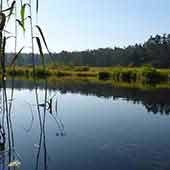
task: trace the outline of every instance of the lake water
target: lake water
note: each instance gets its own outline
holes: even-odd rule
[[[7,94],[7,101],[8,107],[12,102],[10,117],[11,123],[7,121],[9,117],[5,115],[6,146],[6,151],[0,154],[0,169],[7,169],[11,165],[17,161],[22,164],[17,169],[30,170],[58,170],[130,170],[170,170],[170,89],[160,89],[144,90],[128,88],[120,88],[107,85],[98,85],[85,82],[81,85],[72,83],[53,84],[42,82],[37,83],[37,92],[32,81],[21,81],[17,80],[13,82],[14,88],[12,100],[11,101],[12,81],[7,81],[4,89],[1,88],[0,95],[2,96],[0,101],[1,111],[1,121],[2,123],[4,107],[5,90]],[[12,134],[10,140],[8,134]],[[1,87],[5,85],[1,83]],[[8,125],[10,124],[10,131]]]

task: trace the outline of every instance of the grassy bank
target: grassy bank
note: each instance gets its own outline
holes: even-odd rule
[[[51,77],[92,77],[96,78],[100,80],[112,80],[115,82],[143,82],[147,83],[162,82],[169,82],[170,80],[170,69],[156,69],[150,66],[144,66],[139,68],[119,67],[97,67],[77,66],[55,66],[49,65],[45,70],[41,67],[40,66],[36,67],[36,71],[35,73],[37,78],[42,78],[46,76]],[[14,70],[8,67],[7,68],[7,75],[22,76],[30,77],[33,75],[33,71],[31,65],[30,67],[28,66],[20,67],[16,66]]]
[[[120,82],[109,79],[104,81],[102,81],[95,77],[61,77],[51,76],[47,78],[48,83],[48,87],[50,87],[54,89],[59,86],[60,86],[60,88],[70,87],[74,89],[76,87],[80,88],[85,87],[88,92],[91,88],[98,88],[102,91],[103,90],[107,90],[107,88],[119,87],[131,89],[149,90],[162,89],[170,89],[170,83],[165,82],[161,83],[152,83],[134,82],[130,82],[132,83],[126,82]],[[34,83],[34,81],[33,77],[18,76],[14,78],[16,79],[14,80],[19,81],[21,80],[30,82]],[[44,78],[37,78],[36,81],[38,84],[44,83]],[[12,80],[12,78],[8,76],[8,80]]]

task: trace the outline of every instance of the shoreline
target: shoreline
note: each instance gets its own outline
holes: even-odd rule
[[[98,67],[78,66],[66,66],[60,65],[56,66],[52,65],[47,65],[45,68],[41,66],[37,66],[35,70],[35,76],[36,78],[55,77],[62,77],[91,78],[95,78],[101,80],[112,80],[118,82],[134,82],[155,83],[166,82],[166,83],[170,82],[170,69],[157,69],[150,66],[136,67]],[[15,68],[7,67],[6,70],[6,75],[9,76],[19,76],[32,77],[33,75],[33,70],[31,66],[15,66]]]
[[[109,80],[99,80],[98,78],[92,77],[59,77],[49,76],[51,77],[43,78],[36,78],[36,81],[38,83],[43,83],[46,79],[47,81],[49,86],[53,86],[54,87],[59,85],[65,87],[63,86],[67,86],[67,85],[72,87],[77,86],[81,87],[82,86],[88,86],[90,87],[92,85],[98,87],[102,87],[106,89],[112,87],[116,87],[134,89],[146,90],[165,89],[170,89],[170,83],[168,82],[151,83],[137,82],[124,82]],[[7,76],[7,80],[17,80],[33,82],[35,81],[35,79],[32,78],[34,77],[18,76]]]

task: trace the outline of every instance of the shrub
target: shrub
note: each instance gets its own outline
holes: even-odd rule
[[[137,77],[137,73],[136,70],[126,70],[122,71],[120,75],[120,79],[123,81],[129,81],[127,82],[132,81],[136,81]]]
[[[71,76],[72,74],[71,73],[58,71],[56,74],[56,76],[60,77],[67,76]]]
[[[161,76],[159,71],[158,71],[154,68],[150,66],[144,66],[142,69],[141,75],[141,79],[145,80],[147,82],[156,82],[161,80]]]
[[[84,66],[80,67],[75,67],[74,71],[78,71],[83,72],[89,71],[91,69],[87,66]]]
[[[28,70],[25,70],[25,74],[27,77],[30,76],[30,70],[26,69]]]
[[[43,70],[45,69],[41,67],[37,67],[35,71],[35,75],[38,77],[42,77],[49,76],[51,73],[47,70]]]
[[[14,68],[16,69],[8,68],[7,71],[8,74],[12,76],[20,76],[25,75],[25,73],[24,69],[20,68]]]
[[[129,81],[127,82],[132,81],[136,81],[137,79],[138,71],[136,69],[122,68],[117,68],[113,70],[113,79],[116,81]]]
[[[110,78],[111,76],[112,75],[108,72],[99,72],[98,75],[99,80],[105,80]]]
[[[114,68],[113,73],[113,80],[118,81],[122,80],[121,79],[121,75],[122,69],[120,68]]]
[[[83,77],[96,77],[96,74],[92,72],[79,72],[81,73],[77,73],[76,76]]]

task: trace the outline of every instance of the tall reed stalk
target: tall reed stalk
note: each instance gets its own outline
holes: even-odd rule
[[[39,4],[39,0],[33,0],[36,1],[36,7],[35,16],[32,11],[33,7],[32,4],[32,0],[27,1],[25,0],[21,0],[19,1],[13,0],[11,4],[5,5],[6,0],[0,0],[1,4],[0,5],[1,24],[0,22],[0,50],[1,70],[3,75],[6,75],[6,66],[7,66],[5,54],[6,41],[10,41],[10,38],[15,37],[14,54],[14,55],[9,66],[13,66],[14,69],[15,67],[15,63],[19,56],[22,52],[24,48],[21,48],[17,53],[17,47],[18,35],[19,27],[21,27],[25,35],[26,34],[30,31],[31,47],[32,66],[33,70],[33,75],[35,75],[36,66],[35,59],[35,46],[34,41],[35,39],[37,45],[37,49],[39,52],[41,58],[42,64],[45,73],[45,58],[43,47],[44,46],[50,55],[51,55],[45,39],[45,37],[42,30],[38,24],[37,26],[37,18],[36,20],[36,24],[33,23],[33,18],[34,16],[38,17]],[[7,29],[6,31],[4,28],[8,28],[8,21],[13,22],[15,27],[14,31],[14,35],[11,36],[11,32],[10,34]],[[35,33],[33,28],[36,28],[38,32],[38,37]],[[29,23],[30,24],[26,23],[26,20],[30,20]],[[14,14],[14,18],[10,17]],[[10,35],[5,35],[5,34],[9,34]],[[29,11],[28,13],[26,12]]]
[[[31,46],[32,54],[31,52],[32,59],[33,71],[33,75],[35,75],[35,61],[34,48],[34,39],[33,28],[32,15],[32,7],[31,9],[32,5],[32,1],[30,0],[29,1],[29,3],[31,7],[28,9],[30,9],[29,13],[30,11],[30,23],[31,31],[30,29],[31,35],[30,34],[31,38]]]

